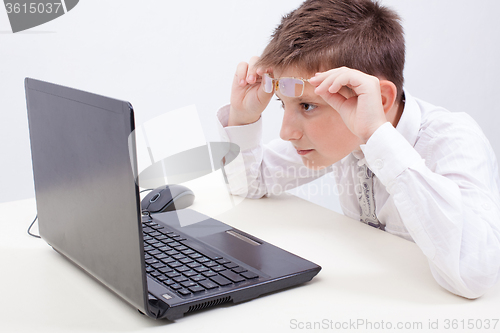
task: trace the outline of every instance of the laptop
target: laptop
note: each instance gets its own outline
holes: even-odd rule
[[[139,187],[135,178],[137,165],[134,137],[134,115],[131,103],[29,78],[25,78],[25,84],[34,179],[40,236],[55,250],[110,289],[143,314],[155,319],[175,320],[187,313],[230,302],[237,303],[309,281],[320,271],[321,267],[242,231],[190,209],[147,215],[142,215]],[[186,223],[190,218],[197,223]],[[182,224],[179,218],[182,211]]]

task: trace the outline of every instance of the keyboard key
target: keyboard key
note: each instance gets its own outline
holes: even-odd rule
[[[190,277],[198,274],[198,272],[196,272],[193,270],[190,270],[183,272],[183,276],[184,275],[188,277]]]
[[[167,254],[161,253],[157,255],[155,255],[155,258],[160,260],[163,259],[167,258],[169,256],[165,255]]]
[[[181,266],[174,269],[177,269],[175,270],[182,273],[183,272],[190,270],[191,269],[185,266]]]
[[[185,281],[189,281],[188,278],[184,277],[186,276],[181,275],[172,279],[178,283],[184,282]]]
[[[168,267],[165,267],[158,269],[161,273],[165,273],[172,272],[173,270],[172,268]]]
[[[197,285],[197,286],[190,287],[188,288],[190,291],[194,293],[201,292],[205,290],[203,287]]]
[[[183,288],[184,289],[181,289],[177,290],[178,293],[183,296],[187,296],[191,294],[192,293],[188,290]]]
[[[258,278],[258,275],[254,273],[250,272],[244,272],[240,274],[247,279],[251,279]]]
[[[157,248],[156,250],[148,251],[148,253],[149,255],[154,256],[161,253],[161,250],[160,252]],[[154,246],[154,244],[150,245],[153,246]]]
[[[176,283],[174,280],[169,278],[169,279],[163,281],[163,284],[168,286],[172,285]]]
[[[232,281],[236,283],[238,282],[245,281],[245,278],[244,278],[238,274],[235,273],[231,271],[221,271],[220,274]]]
[[[196,253],[194,253],[188,256],[192,259],[195,259],[200,258],[203,256],[201,255],[200,254],[195,252]]]
[[[183,258],[185,259],[177,260],[180,262],[184,264],[187,264],[193,262],[193,260],[189,258]]]
[[[158,250],[164,253],[166,253],[168,251],[173,250],[169,247],[167,246],[163,246],[160,248],[158,248]]]
[[[174,271],[164,274],[170,278],[173,278],[181,275],[181,274],[175,271]]]
[[[181,285],[187,288],[192,287],[197,285],[197,283],[190,281],[183,281],[185,282],[181,282]]]
[[[146,264],[150,265],[160,262],[156,259],[153,258],[149,259],[145,261],[146,263]]]
[[[210,269],[216,272],[219,272],[227,269],[223,266],[220,265],[216,266],[210,267]]]
[[[206,276],[204,277],[209,277],[217,275],[218,274],[212,271],[205,271],[207,272],[202,272],[202,275]]]
[[[231,263],[224,264],[223,266],[229,269],[232,269],[238,267],[238,265],[234,263],[230,262]]]
[[[232,284],[232,282],[224,277],[219,275],[214,276],[210,277],[211,280],[221,286],[224,286]]]
[[[209,268],[202,266],[198,266],[200,267],[195,267],[194,270],[200,273],[206,271],[210,270],[209,269]]]
[[[205,257],[200,257],[202,258],[197,258],[196,261],[200,263],[205,263],[210,262],[210,259],[209,259]]]
[[[192,263],[187,264],[188,267],[193,268],[201,266],[202,265],[196,262],[192,262]]]
[[[215,283],[209,280],[203,280],[205,281],[201,281],[198,283],[206,289],[213,289],[218,287],[218,284]]]
[[[160,260],[165,264],[168,264],[174,262],[175,262],[175,260],[169,257],[167,257],[163,259]]]
[[[176,261],[173,262],[169,263],[168,262],[168,266],[172,267],[170,268],[175,268],[183,265],[181,264],[183,263],[180,263]]]
[[[219,262],[218,263],[222,265],[223,264],[230,263],[230,261],[226,259],[220,259],[215,261]]]
[[[177,260],[184,259],[186,258],[184,254],[179,253],[177,254],[172,256],[172,258],[176,259]]]
[[[191,276],[190,278],[191,280],[196,282],[201,281],[206,279],[207,278],[202,275],[194,275],[196,276]]]
[[[205,263],[204,262],[204,266],[209,267],[220,265],[216,262],[214,261],[210,261]]]
[[[246,269],[240,266],[239,267],[233,268],[232,271],[236,273],[240,273],[248,271]]]
[[[165,267],[165,264],[161,262],[157,263],[156,263],[152,265],[150,265],[156,269],[162,268]]]

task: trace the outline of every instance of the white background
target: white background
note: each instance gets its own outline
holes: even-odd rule
[[[217,109],[229,101],[231,80],[237,63],[261,53],[281,17],[300,4],[301,0],[225,0],[208,1],[114,0],[84,0],[64,16],[45,24],[20,33],[12,34],[5,9],[0,6],[0,159],[0,202],[34,197],[29,139],[24,91],[24,77],[31,77],[129,101],[135,106],[137,126],[168,111],[192,104],[196,105],[207,141],[218,139],[214,115]],[[403,19],[407,45],[407,58],[405,74],[406,87],[412,95],[457,112],[467,112],[479,123],[492,143],[496,154],[500,157],[500,110],[498,95],[500,70],[499,25],[500,0],[466,0],[382,0],[381,3],[394,8]],[[275,101],[265,113],[265,143],[278,136],[282,112]],[[335,198],[322,196],[310,199],[332,209],[338,209]]]

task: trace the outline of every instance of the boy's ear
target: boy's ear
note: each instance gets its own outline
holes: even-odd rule
[[[397,89],[394,83],[390,81],[386,80],[380,80],[380,85],[382,101],[384,111],[386,114],[391,110],[395,103],[397,96]]]

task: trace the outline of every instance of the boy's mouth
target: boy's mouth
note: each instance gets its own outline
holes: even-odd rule
[[[301,150],[297,149],[297,153],[300,155],[305,155],[313,151],[314,149]]]

